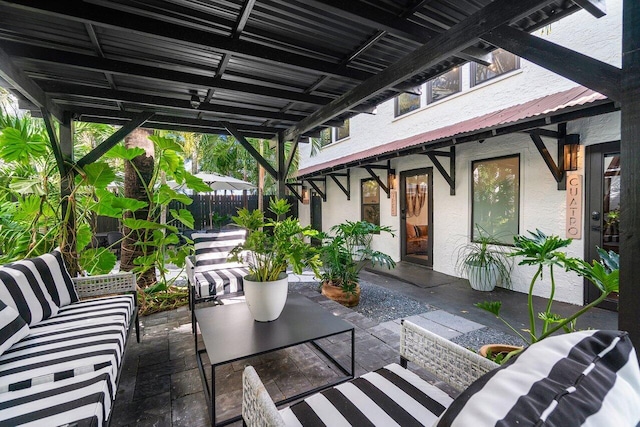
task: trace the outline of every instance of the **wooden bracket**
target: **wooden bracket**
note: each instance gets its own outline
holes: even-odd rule
[[[430,151],[423,154],[426,154],[443,177],[450,187],[450,195],[455,195],[455,167],[456,153],[455,146],[451,146],[449,152],[443,151]],[[445,157],[449,157],[449,172],[446,171],[437,156]]]
[[[310,178],[306,179],[306,180],[315,191],[322,197],[324,203],[325,202],[327,201],[326,190],[326,177],[321,177],[323,178]],[[317,182],[322,182],[324,185],[324,191],[321,190],[316,183]]]
[[[528,132],[532,140],[547,166],[558,184],[558,190],[566,190],[566,183],[564,167],[564,156],[563,156],[566,133],[566,124],[560,124],[557,131],[558,146],[557,155],[558,163],[556,163],[546,147],[541,137],[543,133],[536,129]]]
[[[336,183],[336,184],[343,192],[347,197],[347,200],[350,200],[350,170],[348,169],[347,168],[346,173],[332,173],[327,175]],[[338,177],[346,177],[346,188],[338,179]]]
[[[294,183],[285,183],[285,185],[291,192],[296,198],[299,202],[303,203],[303,197],[299,194],[295,188],[296,187],[300,187],[304,184],[301,182],[298,182]]]
[[[362,167],[368,171],[371,176],[379,185],[387,195],[387,198],[391,198],[389,186],[383,182],[380,178],[374,171],[374,169],[379,170],[386,170],[388,175],[391,170],[390,160],[388,160],[386,165],[367,165]]]

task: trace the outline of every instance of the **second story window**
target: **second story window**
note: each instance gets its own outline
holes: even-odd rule
[[[518,69],[520,65],[519,57],[518,57],[511,53],[502,49],[496,49],[492,54],[492,64],[488,66],[481,65],[476,63],[472,63],[471,70],[471,85],[474,86],[510,71]]]
[[[420,108],[421,100],[419,95],[408,93],[402,93],[395,98],[395,118]]]
[[[324,128],[320,133],[320,145],[323,147],[328,145],[331,144],[332,140],[332,128]]]
[[[335,128],[335,141],[337,141],[346,138],[350,135],[350,121],[351,120],[347,119],[343,122],[345,123],[340,127]]]
[[[461,91],[461,71],[459,67],[455,67],[455,68],[429,81],[427,85],[427,102],[430,103],[438,101],[447,97],[453,94]]]

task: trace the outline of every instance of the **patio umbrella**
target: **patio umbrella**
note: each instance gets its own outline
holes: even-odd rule
[[[239,191],[255,189],[257,187],[251,183],[242,180],[227,176],[220,175],[216,173],[207,173],[201,172],[194,175],[203,180],[213,191],[224,190],[234,190]]]

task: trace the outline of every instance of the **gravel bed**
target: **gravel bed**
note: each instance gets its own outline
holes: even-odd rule
[[[497,344],[495,343],[520,346],[523,345],[523,341],[519,338],[513,335],[507,334],[489,327],[485,327],[459,336],[451,339],[451,341],[474,351],[478,351],[481,346],[488,344]]]
[[[361,280],[360,282],[361,292],[361,297],[359,305],[351,309],[363,315],[380,323],[434,310],[436,309],[428,304],[417,301],[398,292]],[[298,291],[313,289],[320,293],[319,283],[299,282],[301,283],[290,283],[290,289]]]

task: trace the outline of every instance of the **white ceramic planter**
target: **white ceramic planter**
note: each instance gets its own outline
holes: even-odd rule
[[[256,282],[249,279],[249,275],[244,277],[244,292],[247,305],[254,319],[260,322],[267,322],[275,320],[279,317],[284,308],[287,299],[288,289],[288,274],[282,273],[279,280],[270,282]]]
[[[470,265],[468,267],[468,279],[472,288],[475,290],[484,291],[492,291],[496,286],[498,279],[498,271],[495,265],[492,264],[488,266],[478,267]]]

